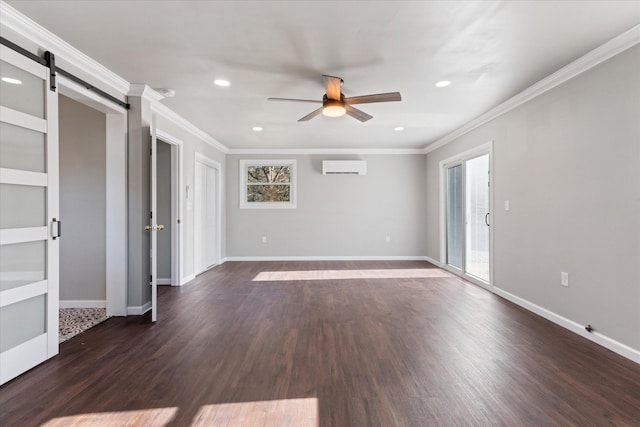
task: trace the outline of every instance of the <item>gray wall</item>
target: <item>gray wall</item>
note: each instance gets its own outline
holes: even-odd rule
[[[63,96],[59,96],[60,205],[60,215],[63,223],[60,241],[60,300],[106,300],[106,118],[105,114]]]
[[[494,206],[493,225],[495,234],[494,285],[504,290],[582,325],[591,324],[602,334],[636,349],[640,347],[640,46],[636,46],[427,155],[427,179],[428,183],[427,226],[428,256],[439,259],[438,169],[440,160],[490,140],[494,140]],[[569,288],[560,286],[560,271],[570,272]],[[504,202],[509,199],[511,211],[504,211]]]
[[[158,140],[157,147],[157,202],[158,218],[157,223],[165,226],[164,230],[158,233],[157,252],[158,257],[157,268],[158,279],[171,279],[171,234],[172,230],[171,211],[171,145]]]
[[[276,156],[280,158],[293,158],[297,160],[297,209],[239,209],[239,159],[266,157],[231,155],[227,157],[227,257],[345,256],[424,256],[426,251],[424,214],[426,207],[424,155],[373,155],[360,157],[368,162],[368,171],[366,176],[342,175],[322,175],[322,160],[335,159],[339,157],[314,155]],[[261,243],[261,236],[267,236],[268,244]],[[384,242],[387,235],[391,236],[391,243]]]

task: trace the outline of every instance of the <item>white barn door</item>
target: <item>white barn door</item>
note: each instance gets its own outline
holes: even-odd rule
[[[59,215],[58,152],[58,104],[57,93],[49,89],[49,73],[47,68],[5,47],[0,45],[0,319],[0,384],[3,384],[58,353],[59,261],[59,239],[62,230]]]

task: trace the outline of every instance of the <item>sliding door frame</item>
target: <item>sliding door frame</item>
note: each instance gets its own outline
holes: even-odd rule
[[[106,135],[105,146],[106,160],[106,272],[106,312],[108,316],[127,316],[128,282],[128,239],[127,216],[127,110],[107,99],[100,96],[62,75],[58,75],[59,93],[106,115]]]
[[[490,290],[493,288],[494,278],[494,226],[493,179],[494,172],[493,163],[493,141],[490,141],[440,161],[439,165],[440,219],[440,259],[441,267],[473,283]],[[469,160],[487,154],[489,155],[489,210],[490,214],[489,239],[489,256],[490,260],[489,279],[489,283],[466,273],[466,224],[464,224],[463,233],[462,270],[448,265],[447,252],[447,169],[452,166],[463,165],[463,200],[466,200],[466,191],[465,187],[466,177],[464,163]]]

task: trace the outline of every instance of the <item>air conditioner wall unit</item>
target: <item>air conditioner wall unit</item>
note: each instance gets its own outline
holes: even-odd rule
[[[336,174],[366,175],[367,169],[367,162],[363,160],[359,160],[355,161],[351,160],[324,160],[322,163],[322,167],[323,175]]]

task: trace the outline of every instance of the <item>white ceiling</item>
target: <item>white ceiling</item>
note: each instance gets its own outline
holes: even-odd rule
[[[190,1],[8,1],[9,4],[131,83],[145,83],[152,87],[174,89],[177,95],[161,102],[230,148],[423,148],[640,22],[640,1]],[[296,121],[318,107],[314,104],[270,102],[267,97],[320,99],[324,93],[321,74],[342,76],[344,96],[400,91],[403,101],[357,106],[375,118],[363,124],[350,117],[328,118],[321,115],[308,122]],[[232,81],[227,89],[211,84],[217,77]],[[446,79],[454,83],[446,88],[435,88],[435,82]],[[265,128],[260,133],[252,131],[253,125]],[[393,130],[397,125],[406,128],[402,133]]]

